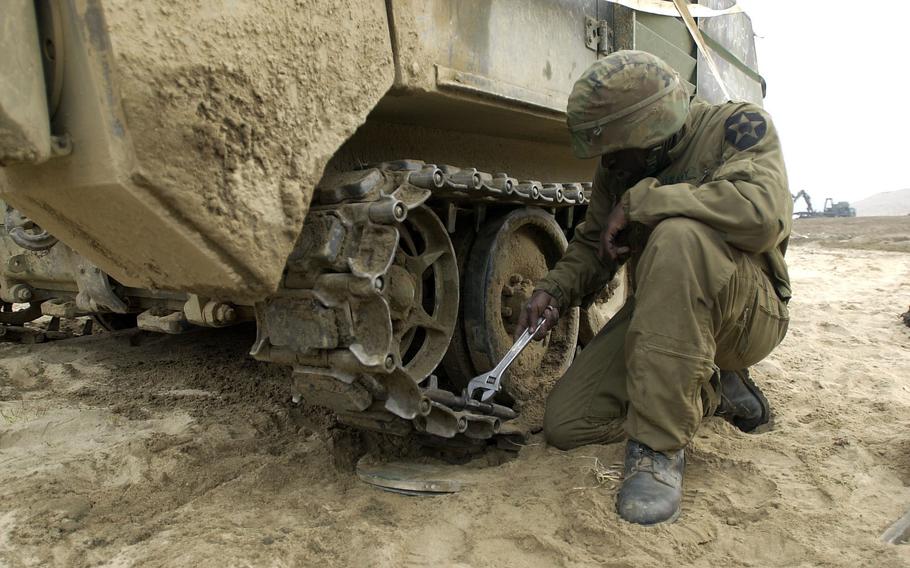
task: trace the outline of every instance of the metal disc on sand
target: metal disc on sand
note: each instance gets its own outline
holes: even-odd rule
[[[414,496],[434,496],[455,493],[461,490],[465,485],[464,479],[459,479],[459,469],[453,466],[400,462],[376,463],[366,463],[362,461],[357,464],[356,473],[361,480],[376,487],[387,491]]]

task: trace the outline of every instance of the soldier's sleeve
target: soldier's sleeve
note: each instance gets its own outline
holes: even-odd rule
[[[792,221],[792,199],[789,191],[783,156],[777,132],[767,113],[755,105],[743,104],[728,117],[724,124],[723,163],[715,171],[711,180],[698,186],[686,183],[662,185],[654,178],[646,178],[631,188],[622,198],[628,219],[652,226],[669,217],[686,217],[700,221],[724,233],[726,239],[731,245],[748,252],[764,252],[773,248],[788,235]]]
[[[560,308],[580,305],[586,297],[605,287],[615,274],[617,267],[612,261],[602,262],[597,254],[600,235],[603,229],[603,225],[613,206],[614,200],[607,190],[605,170],[598,165],[593,184],[591,198],[584,220],[576,228],[572,239],[565,254],[545,278],[538,282],[535,289],[546,291],[555,298]]]

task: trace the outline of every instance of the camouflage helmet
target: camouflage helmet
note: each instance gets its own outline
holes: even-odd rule
[[[688,115],[689,101],[688,92],[675,70],[656,56],[642,51],[623,50],[614,52],[591,65],[575,83],[567,104],[567,123],[571,134],[574,154],[580,158],[590,158],[628,148],[646,149],[658,145],[681,129]]]

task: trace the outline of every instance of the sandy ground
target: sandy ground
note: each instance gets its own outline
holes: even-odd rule
[[[886,217],[818,218],[801,219],[795,223],[791,236],[791,243],[798,245],[814,243],[831,248],[846,248],[870,250],[878,250],[910,253],[910,216],[890,216]]]
[[[561,453],[535,438],[515,458],[501,463],[496,453],[459,470],[471,485],[460,494],[431,498],[406,497],[379,491],[356,480],[352,464],[373,441],[336,425],[327,414],[288,405],[283,386],[284,372],[245,357],[253,330],[243,329],[168,337],[123,332],[31,346],[0,344],[0,566],[591,566],[910,566],[910,547],[880,544],[878,536],[910,506],[910,332],[896,317],[910,302],[910,253],[827,247],[810,223],[800,222],[790,259],[795,292],[790,333],[781,348],[753,370],[775,408],[774,426],[756,435],[744,435],[718,419],[707,420],[691,448],[682,517],[673,525],[645,529],[620,522],[613,508],[615,486],[604,474],[620,461],[621,446],[594,446]],[[867,236],[881,231],[853,219]]]

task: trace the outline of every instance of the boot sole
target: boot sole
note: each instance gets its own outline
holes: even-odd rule
[[[677,521],[680,516],[681,512],[681,506],[676,509],[676,510],[671,517],[663,521],[662,521],[648,525],[642,525],[640,526],[654,527],[674,523]]]
[[[627,523],[642,527],[656,527],[676,522],[680,516],[682,507],[681,508],[681,504],[669,518],[655,523],[645,524],[633,522],[626,519],[619,515],[621,519]]]
[[[749,420],[745,421],[739,420],[734,421],[734,425],[744,432],[751,432],[760,426],[768,423],[771,417],[770,405],[765,395],[752,379],[748,369],[737,371],[735,372],[743,381],[747,388],[759,401],[762,408],[762,412],[761,417],[756,420]]]

